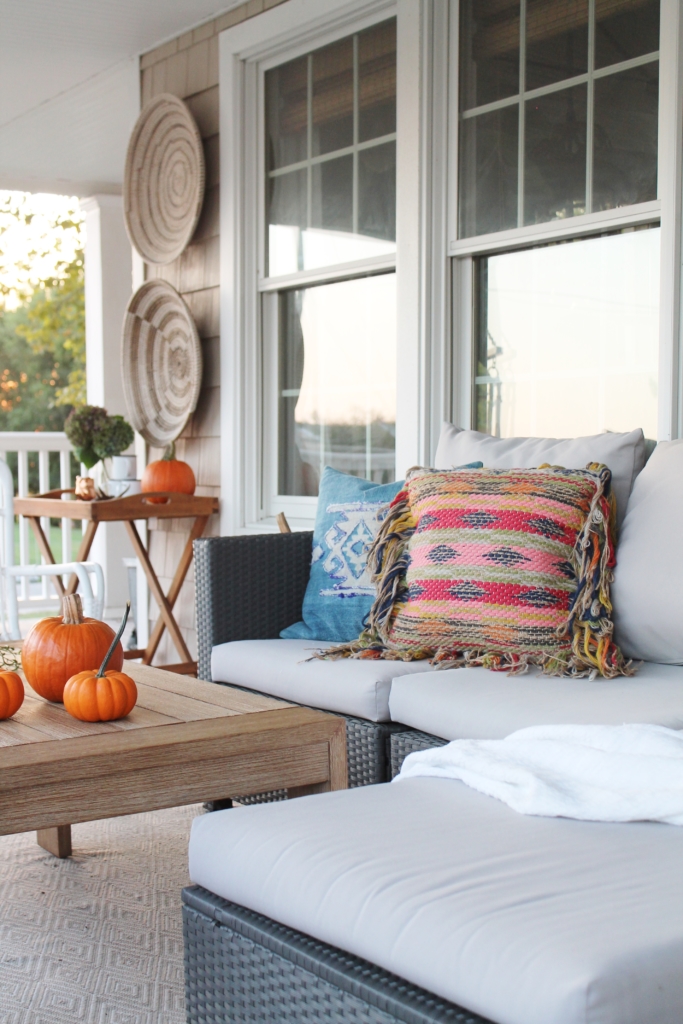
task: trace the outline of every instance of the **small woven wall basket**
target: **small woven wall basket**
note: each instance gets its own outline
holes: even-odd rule
[[[148,103],[139,116],[130,138],[126,160],[124,183],[124,213],[126,226],[131,243],[146,262],[159,265],[168,264],[181,255],[192,237],[200,215],[204,193],[205,171],[202,141],[196,124],[186,104],[172,94],[161,94]]]
[[[158,280],[144,283],[131,298],[124,317],[122,355],[122,370],[124,394],[130,420],[135,429],[154,447],[165,447],[178,438],[196,407],[202,379],[202,352],[198,333],[190,311],[182,298],[169,283]]]

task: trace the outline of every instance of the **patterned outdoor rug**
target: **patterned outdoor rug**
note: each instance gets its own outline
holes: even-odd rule
[[[0,838],[0,1024],[184,1024],[183,959],[180,889],[187,883],[187,846],[191,821],[202,808],[193,806],[76,825],[73,829],[74,856],[62,862],[43,851],[35,842],[35,832]]]

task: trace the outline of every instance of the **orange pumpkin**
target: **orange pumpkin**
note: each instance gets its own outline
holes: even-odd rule
[[[188,463],[175,459],[175,445],[171,444],[166,451],[163,458],[149,463],[144,469],[141,481],[141,489],[142,493],[159,492],[167,492],[193,495],[197,486],[193,470]],[[148,499],[153,503],[163,503],[165,498],[160,497]]]
[[[63,697],[65,709],[74,717],[80,720],[90,722],[109,721],[121,718],[130,713],[137,701],[137,690],[134,680],[123,672],[112,670],[107,671],[107,666],[124,630],[130,607],[128,601],[121,625],[98,671],[87,670],[76,673],[67,682],[64,688]]]
[[[63,602],[63,616],[44,619],[34,625],[24,643],[22,653],[22,665],[26,678],[35,691],[50,701],[61,702],[65,685],[68,679],[78,672],[89,669],[96,670],[106,653],[115,635],[113,629],[102,621],[83,617],[81,600],[79,595],[67,595]],[[119,642],[112,658],[112,668],[118,670],[123,666],[123,648]]]
[[[0,674],[0,721],[12,717],[20,708],[24,700],[24,688],[23,683],[20,677],[16,672],[10,671],[2,671]]]
[[[137,701],[137,690],[134,680],[125,673],[112,670],[107,671],[102,675],[91,669],[76,674],[69,679],[64,689],[63,698],[65,709],[74,717],[80,720],[89,722],[108,721],[124,717],[130,713]]]

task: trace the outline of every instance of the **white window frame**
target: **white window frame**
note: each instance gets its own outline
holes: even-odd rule
[[[317,497],[281,495],[277,492],[279,461],[278,439],[279,417],[278,357],[280,341],[278,299],[283,290],[350,280],[383,272],[396,272],[396,257],[394,253],[278,276],[266,276],[265,270],[267,258],[266,245],[267,232],[265,187],[266,183],[265,134],[265,75],[268,70],[311,51],[311,40],[303,47],[298,39],[289,52],[279,50],[275,57],[258,61],[258,107],[260,118],[258,129],[258,163],[254,173],[260,184],[259,201],[259,250],[258,287],[261,297],[263,352],[264,361],[263,372],[262,461],[260,521],[272,525],[278,512],[284,512],[292,526],[306,528],[314,520],[317,508]],[[332,32],[324,31],[315,44],[316,49],[382,22],[395,15],[395,0],[390,0],[370,13],[353,19],[352,25],[337,25]]]
[[[262,344],[263,333],[277,329],[267,301],[261,306],[261,296],[283,287],[351,277],[352,272],[397,268],[398,361],[396,466],[398,475],[410,465],[430,459],[435,424],[450,413],[449,375],[427,344],[427,335],[439,329],[443,358],[450,358],[449,329],[443,314],[449,291],[445,236],[447,45],[443,35],[448,19],[444,0],[290,0],[284,4],[223,32],[219,38],[221,218],[221,533],[228,534],[277,529],[264,500],[264,474],[272,475],[272,466],[262,456],[272,430],[273,402],[264,403],[262,383],[274,370],[264,365],[264,352],[273,352],[274,345]],[[264,136],[262,82],[263,70],[393,16],[397,16],[397,255],[268,280],[264,273]],[[311,528],[317,499],[299,499],[292,526]],[[436,286],[431,279],[434,261],[439,267]],[[443,239],[432,231],[432,222],[439,224]],[[436,398],[432,393],[432,380],[436,381]]]
[[[457,73],[451,76],[449,102],[449,146],[448,255],[452,261],[453,326],[454,349],[452,382],[454,423],[466,428],[472,427],[473,403],[473,269],[475,257],[508,251],[554,240],[589,237],[609,230],[649,223],[660,225],[660,331],[658,439],[665,440],[683,435],[683,383],[681,377],[681,229],[682,93],[683,14],[679,0],[661,0],[659,77],[658,198],[651,202],[468,238],[458,239],[458,186],[457,182],[459,111]],[[458,68],[459,0],[449,0],[450,25],[449,30],[451,67]]]

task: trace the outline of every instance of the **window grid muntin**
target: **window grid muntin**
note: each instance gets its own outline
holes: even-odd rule
[[[313,167],[322,163],[348,155],[353,156],[352,187],[352,233],[358,234],[359,185],[358,164],[358,155],[361,151],[377,147],[397,140],[397,131],[359,143],[359,40],[360,32],[355,32],[352,37],[353,41],[353,142],[351,146],[346,146],[325,154],[313,156],[313,57],[317,50],[307,54],[307,159],[267,171],[268,180],[301,170],[307,170],[307,228],[311,229],[312,221],[313,187]]]
[[[582,74],[527,91],[525,87],[526,69],[526,30],[527,0],[520,0],[519,90],[517,94],[461,111],[459,115],[461,121],[508,107],[518,106],[517,226],[508,230],[539,225],[525,225],[524,220],[526,117],[526,102],[583,84],[587,84],[586,135],[586,191],[585,214],[593,213],[592,203],[593,181],[594,80],[612,76],[631,69],[660,61],[659,50],[600,68],[595,70],[595,0],[589,0],[588,11],[588,71]],[[463,235],[458,213],[458,238],[474,238],[478,235]]]

